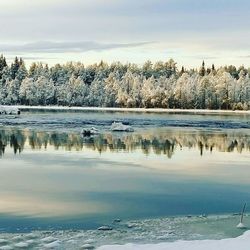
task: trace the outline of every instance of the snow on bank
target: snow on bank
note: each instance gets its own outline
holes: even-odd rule
[[[28,110],[35,110],[62,111],[102,111],[123,112],[137,112],[158,113],[186,113],[207,114],[250,114],[250,110],[246,111],[236,110],[235,111],[229,110],[213,110],[199,109],[201,110],[195,109],[173,109],[151,108],[120,108],[98,107],[78,107],[56,106],[28,106],[21,105],[17,106],[11,106],[9,107],[14,107],[19,109],[23,111]]]
[[[164,243],[154,244],[150,244],[140,245],[136,244],[116,245],[108,245],[99,247],[97,250],[250,250],[250,231],[246,231],[243,235],[236,238],[232,238],[219,240],[204,240],[184,241],[180,241]]]
[[[20,114],[20,111],[18,107],[14,106],[0,106],[0,115],[16,115]]]

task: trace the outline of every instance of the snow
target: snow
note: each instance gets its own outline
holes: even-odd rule
[[[10,246],[2,246],[1,245],[0,250],[11,250],[14,249]]]
[[[124,123],[118,122],[113,122],[111,126],[111,131],[120,131],[129,132],[133,132],[134,130],[131,126],[127,125],[122,124]]]
[[[82,132],[83,136],[87,136],[100,134],[99,133],[98,129],[95,128],[95,127],[93,127],[89,129],[83,129]]]
[[[14,106],[0,106],[0,115],[16,115],[20,114],[20,112],[19,108],[18,108]]]
[[[44,245],[43,247],[44,249],[48,249],[59,248],[60,246],[60,241],[56,240],[57,241],[54,241],[50,243]]]
[[[81,249],[85,249],[88,250],[96,248],[92,245],[90,244],[89,244],[85,244],[81,246]]]
[[[136,249],[147,250],[207,250],[236,250],[234,249],[244,250],[249,249],[250,241],[250,231],[247,231],[242,235],[237,238],[229,238],[233,235],[239,235],[245,231],[235,227],[235,221],[238,217],[230,215],[216,216],[200,219],[196,216],[190,218],[182,217],[159,219],[151,219],[129,222],[135,226],[130,229],[126,228],[127,223],[125,224],[122,222],[114,226],[112,231],[100,231],[96,229],[92,230],[67,230],[59,231],[55,230],[47,231],[33,231],[32,234],[28,233],[1,233],[1,239],[0,250],[19,249],[59,249],[63,250],[70,249],[75,250],[82,249],[113,250],[132,250]],[[224,232],[229,230],[233,230],[228,234]],[[187,225],[183,228],[179,227],[184,224]],[[211,227],[216,227],[217,228],[210,231]],[[209,230],[204,231],[205,227]]]
[[[26,242],[22,242],[15,244],[15,247],[18,248],[26,248],[27,250],[27,246],[28,248],[30,244]]]
[[[108,226],[102,226],[98,228],[98,230],[103,231],[108,231],[112,230],[112,228]]]
[[[237,250],[235,249],[244,250],[250,250],[250,231],[246,231],[243,235],[236,238],[232,238],[219,240],[204,240],[184,241],[180,241],[163,243],[155,244],[148,244],[142,245],[136,244],[114,245],[108,245],[97,248],[97,250],[153,250]]]
[[[86,68],[82,63],[71,63],[50,68],[39,63],[34,65],[33,63],[29,70],[25,68],[23,61],[17,59],[13,62],[14,67],[4,67],[2,74],[3,81],[0,82],[0,102],[3,104],[18,104],[23,103],[31,105],[46,105],[51,104],[75,106],[122,107],[130,108],[133,107],[142,107],[149,108],[153,107],[188,108],[204,108],[250,110],[250,94],[249,96],[250,82],[249,73],[247,69],[241,66],[238,70],[232,66],[228,67],[222,67],[212,70],[203,66],[200,71],[196,70],[183,70],[179,73],[176,67],[176,63],[172,60],[165,62],[157,62],[154,64],[147,62],[141,67],[133,64],[122,64],[118,62],[111,65],[100,63],[100,66],[96,64]],[[6,58],[0,57],[2,65],[6,65]]]
[[[46,237],[40,240],[43,242],[49,243],[50,242],[56,241],[57,239],[51,236],[47,236],[49,237]]]
[[[100,111],[121,112],[137,112],[158,113],[187,113],[206,114],[250,114],[250,110],[246,111],[247,110],[237,110],[233,111],[231,110],[219,110],[197,109],[174,109],[152,108],[120,108],[98,107],[79,107],[57,106],[34,106],[19,105],[15,106],[9,106],[7,107],[13,108],[17,108],[21,110],[21,111],[32,110],[38,110],[59,111]]]
[[[241,229],[245,229],[246,227],[241,221],[237,226],[237,228]]]

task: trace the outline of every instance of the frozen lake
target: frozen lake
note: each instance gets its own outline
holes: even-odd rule
[[[3,238],[11,239],[24,232],[28,233],[35,230],[38,239],[49,235],[66,242],[71,237],[82,234],[85,241],[94,237],[95,245],[132,242],[156,242],[180,239],[196,239],[234,237],[243,233],[235,228],[239,218],[233,214],[239,212],[244,202],[250,203],[250,115],[219,115],[169,114],[105,112],[23,112],[20,117],[0,117],[0,228]],[[113,121],[121,121],[129,123],[136,131],[132,133],[113,133],[108,129]],[[100,130],[101,134],[94,137],[84,138],[80,135],[81,129],[94,126]],[[100,232],[95,230],[102,225],[112,226],[113,230],[109,232]],[[68,233],[62,237],[62,230]],[[248,216],[245,222],[250,224]],[[121,222],[113,221],[119,218]],[[198,215],[209,215],[204,217]]]

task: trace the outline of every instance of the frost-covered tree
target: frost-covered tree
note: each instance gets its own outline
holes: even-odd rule
[[[19,103],[19,91],[21,83],[20,82],[18,79],[13,79],[15,80],[7,80],[5,84],[6,88],[6,104],[13,104],[15,105]]]
[[[104,86],[104,82],[97,79],[95,79],[91,84],[89,88],[89,93],[88,100],[89,106],[96,107],[102,107],[104,104],[104,99],[105,97],[104,92],[105,94]]]
[[[231,107],[231,92],[233,88],[233,84],[235,80],[233,78],[230,73],[224,72],[221,68],[217,74],[216,81],[216,93],[219,99],[218,101],[220,110],[221,109],[230,109]]]
[[[87,100],[88,92],[88,88],[84,82],[78,77],[79,78],[76,78],[72,75],[65,87],[67,92],[66,99],[67,103],[71,106],[81,106],[88,105],[88,98]]]
[[[79,62],[77,63],[71,62],[64,64],[57,64],[51,67],[43,63],[34,63],[27,69],[23,60],[16,57],[13,63],[9,66],[6,61],[5,57],[1,54],[0,59],[0,104],[54,105],[83,106],[99,106],[116,107],[177,108],[210,109],[250,109],[250,69],[246,69],[243,65],[237,68],[233,65],[217,68],[213,65],[206,69],[204,61],[200,69],[187,69],[183,67],[179,71],[174,60],[152,62],[148,61],[141,66],[130,63],[123,64],[120,62],[115,62],[110,65],[102,61],[92,65],[86,66]]]
[[[109,74],[109,75],[104,81],[105,98],[104,99],[104,106],[110,107],[114,107],[117,106],[117,98],[119,87],[119,82],[117,74],[114,72],[113,72]]]
[[[36,92],[37,90],[33,79],[31,78],[26,78],[22,81],[19,92],[21,103],[22,104],[30,105],[34,105],[38,104],[36,96]]]
[[[46,105],[51,103],[54,97],[55,88],[52,80],[50,80],[44,76],[40,76],[35,82],[36,92],[36,100],[39,105]]]

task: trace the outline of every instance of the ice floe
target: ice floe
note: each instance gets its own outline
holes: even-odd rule
[[[81,249],[90,250],[94,249],[95,247],[92,245],[87,243],[87,244],[82,245],[81,248]]]
[[[60,245],[61,242],[59,240],[55,240],[57,241],[54,241],[50,243],[43,245],[44,250],[45,249],[49,249],[60,248],[61,243]]]
[[[82,131],[82,135],[85,137],[93,135],[95,135],[99,134],[99,130],[94,127],[93,127],[89,129],[83,129]]]
[[[113,229],[112,227],[108,226],[102,226],[97,229],[100,231],[109,231]]]
[[[122,122],[113,122],[110,129],[112,130],[110,131],[125,132],[133,132],[134,130],[131,126],[123,124]]]
[[[2,246],[1,245],[0,250],[12,250],[13,248],[13,247],[6,245],[8,246]]]
[[[15,243],[15,248],[26,248],[27,249],[28,248],[30,244],[26,242],[20,242],[16,244]]]

